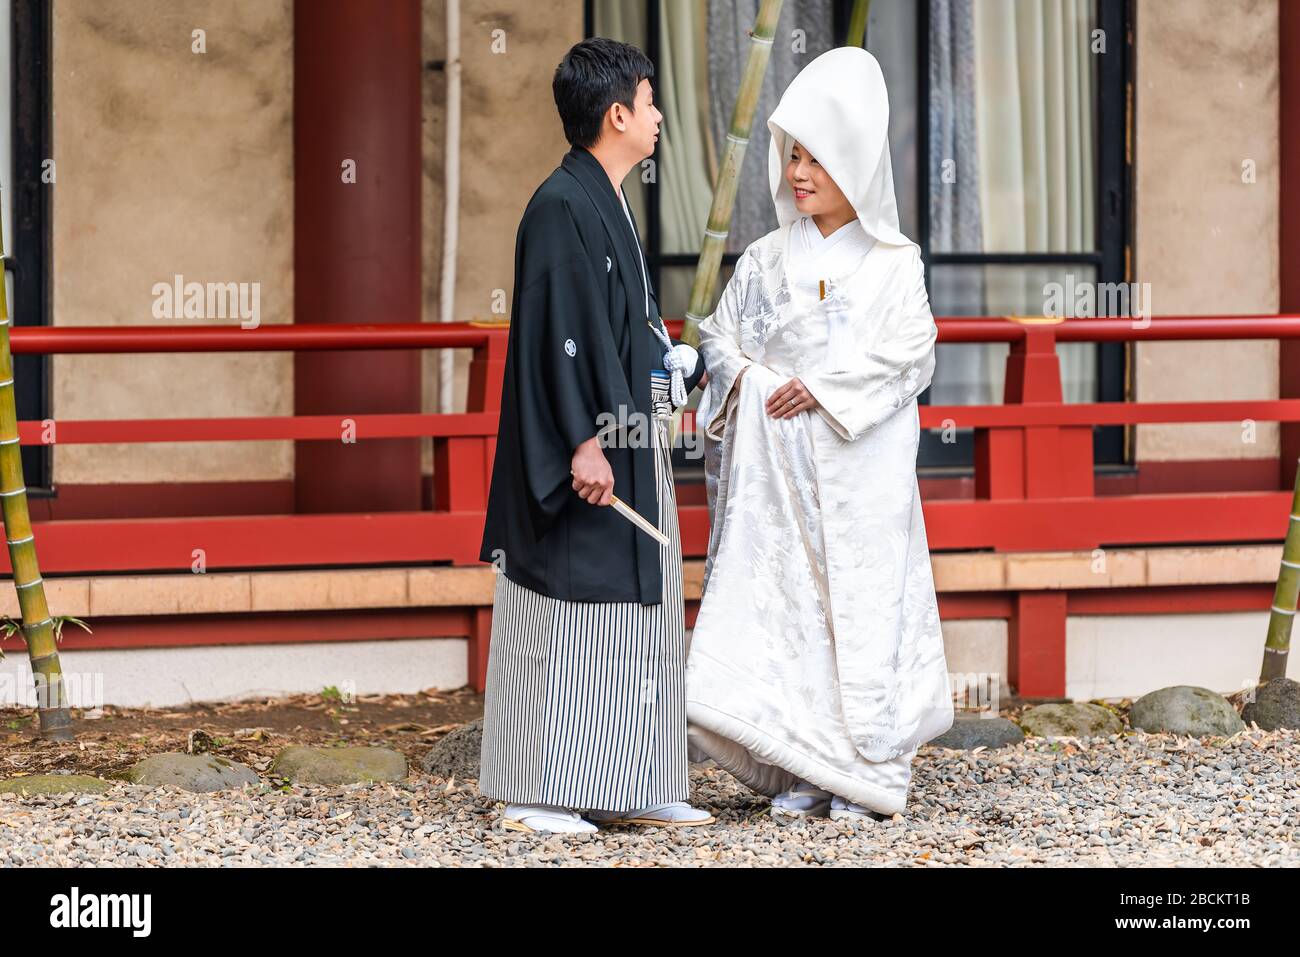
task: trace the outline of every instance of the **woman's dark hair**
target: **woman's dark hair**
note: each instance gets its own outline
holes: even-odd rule
[[[617,101],[633,111],[637,87],[642,79],[653,77],[654,67],[648,57],[635,46],[604,37],[592,37],[579,42],[568,51],[556,69],[553,79],[553,94],[567,140],[572,146],[591,147],[600,136],[604,114]]]

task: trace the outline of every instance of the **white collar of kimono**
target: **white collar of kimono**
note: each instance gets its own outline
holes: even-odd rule
[[[772,136],[769,151],[769,180],[778,220],[783,227],[796,221],[799,216],[792,191],[784,177],[785,164],[796,141],[802,144],[818,161],[850,201],[866,234],[880,244],[899,246],[915,246],[899,229],[887,133],[889,106],[883,74],[874,56],[859,47],[838,47],[818,56],[793,79],[767,123]]]
[[[790,228],[788,251],[788,266],[792,280],[803,285],[816,286],[818,280],[827,279],[838,281],[857,271],[874,243],[856,219],[845,224],[827,236],[823,236],[811,217],[801,216]]]
[[[649,322],[648,299],[648,280],[645,267],[644,257],[626,199],[621,186],[618,191],[620,200],[629,224],[629,228],[633,236],[639,256],[644,295],[644,307],[647,320]]]

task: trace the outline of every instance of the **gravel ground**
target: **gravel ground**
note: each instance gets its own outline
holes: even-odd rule
[[[402,784],[196,794],[118,784],[105,795],[18,798],[0,794],[0,864],[158,866],[359,865],[722,865],[1061,866],[1300,866],[1300,783],[1300,731],[1250,731],[1223,742],[1140,734],[1087,741],[1034,739],[1012,748],[967,753],[924,747],[916,760],[908,813],[889,821],[855,824],[824,820],[780,825],[767,816],[767,803],[712,766],[692,767],[693,799],[719,816],[715,825],[675,830],[617,827],[589,835],[547,837],[502,831],[494,827],[500,805],[479,799],[474,784],[417,774]]]

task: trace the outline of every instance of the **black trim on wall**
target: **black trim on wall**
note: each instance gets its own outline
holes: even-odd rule
[[[52,160],[52,24],[50,0],[12,0],[12,131],[14,184],[0,184],[13,195],[13,237],[6,237],[9,250],[5,258],[5,270],[13,274],[14,289],[10,308],[13,326],[42,326],[52,324],[51,255],[52,203],[54,184],[43,182],[45,160]],[[14,360],[18,419],[43,421],[51,417],[49,356],[15,355]],[[52,495],[52,445],[22,447],[24,478],[30,495]]]
[[[1108,45],[1098,70],[1099,119],[1104,147],[1099,155],[1098,212],[1099,247],[1104,257],[1100,270],[1102,281],[1132,282],[1131,248],[1133,232],[1132,176],[1133,168],[1131,148],[1134,126],[1131,110],[1133,89],[1133,28],[1135,9],[1132,0],[1098,0],[1098,26],[1104,31]],[[1098,401],[1126,401],[1126,369],[1132,349],[1125,343],[1100,343],[1098,347]],[[1097,464],[1129,464],[1131,456],[1125,439],[1133,430],[1122,425],[1094,429],[1094,454]]]

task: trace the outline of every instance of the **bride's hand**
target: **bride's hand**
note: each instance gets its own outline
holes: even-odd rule
[[[775,390],[766,403],[766,411],[769,416],[777,418],[788,418],[805,411],[815,409],[819,404],[799,378],[794,378]]]

